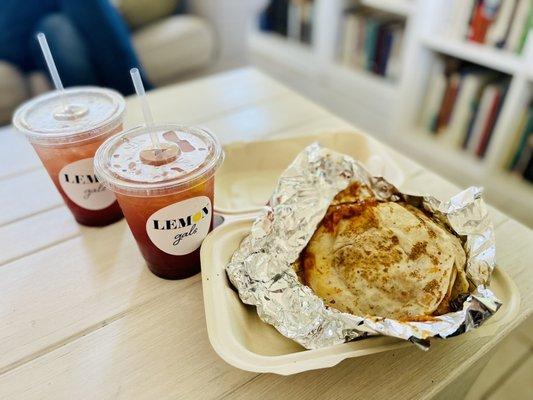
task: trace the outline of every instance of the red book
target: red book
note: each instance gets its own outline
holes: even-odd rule
[[[476,155],[481,158],[483,157],[486,151],[493,130],[496,122],[497,117],[499,113],[502,97],[502,88],[495,93],[495,94],[490,107],[490,111],[487,119],[483,128],[482,134],[476,151]]]
[[[448,78],[448,82],[439,114],[437,122],[437,127],[436,132],[439,132],[439,130],[447,126],[455,104],[455,102],[459,88],[460,80],[459,74],[455,73]]]
[[[489,28],[491,24],[494,20],[496,15],[497,9],[494,5],[490,0],[477,0],[475,5],[470,24],[468,39],[471,41],[482,43],[485,41],[485,37]]]

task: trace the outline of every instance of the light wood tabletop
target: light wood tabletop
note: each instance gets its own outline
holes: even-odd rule
[[[454,339],[434,341],[428,353],[413,347],[347,360],[332,368],[303,373],[287,377],[241,371],[223,362],[209,345],[205,324],[200,274],[182,281],[167,281],[156,277],[148,271],[124,220],[104,228],[87,228],[77,224],[62,201],[33,150],[24,137],[9,127],[0,130],[0,399],[190,399],[218,398],[247,399],[306,399],[317,398],[342,399],[458,397],[466,392],[465,382],[471,382],[489,357],[492,348],[533,311],[533,234],[529,229],[491,207],[491,213],[496,230],[498,263],[513,279],[520,291],[521,303],[518,315],[513,322],[492,336],[482,338],[465,335]],[[149,98],[156,121],[203,125],[217,134],[223,143],[267,137],[347,129],[350,125],[254,69],[247,68],[152,91]],[[438,197],[454,194],[458,188],[392,150],[387,149],[406,175],[405,189],[432,193]],[[128,98],[126,127],[136,125],[142,119],[138,102]]]

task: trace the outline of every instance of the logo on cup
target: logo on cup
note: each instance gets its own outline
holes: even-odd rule
[[[71,163],[62,168],[59,174],[59,182],[61,187],[68,198],[80,207],[91,210],[100,210],[108,207],[115,202],[116,198],[112,192],[106,189],[104,185],[100,182],[94,173],[93,164],[93,158],[86,158]]]
[[[152,242],[161,250],[169,254],[176,255],[182,255],[190,253],[198,248],[209,231],[211,220],[211,203],[209,198],[205,196],[200,196],[172,204],[157,211],[151,215],[146,224],[147,233]]]

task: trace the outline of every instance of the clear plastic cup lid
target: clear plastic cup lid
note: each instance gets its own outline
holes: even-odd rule
[[[13,124],[20,131],[26,134],[31,142],[48,145],[71,143],[90,139],[104,133],[113,128],[121,122],[125,108],[124,98],[117,92],[110,89],[94,87],[73,87],[65,90],[67,108],[65,109],[60,92],[56,91],[44,94],[28,101],[18,108],[13,118]]]
[[[222,162],[224,157],[222,148],[216,137],[206,130],[196,127],[188,127],[169,124],[167,125],[158,125],[152,128],[140,127],[129,130],[108,139],[101,145],[95,156],[95,171],[101,182],[113,191],[126,194],[144,196],[161,195],[171,190],[172,192],[184,190],[211,177]],[[156,134],[163,149],[172,149],[172,157],[159,164],[150,163],[143,155],[154,148],[150,136],[151,132]]]

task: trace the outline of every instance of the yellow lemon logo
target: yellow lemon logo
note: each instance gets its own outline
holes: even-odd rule
[[[194,223],[198,223],[202,218],[203,217],[201,211],[200,211],[196,213],[192,216],[192,219]]]

